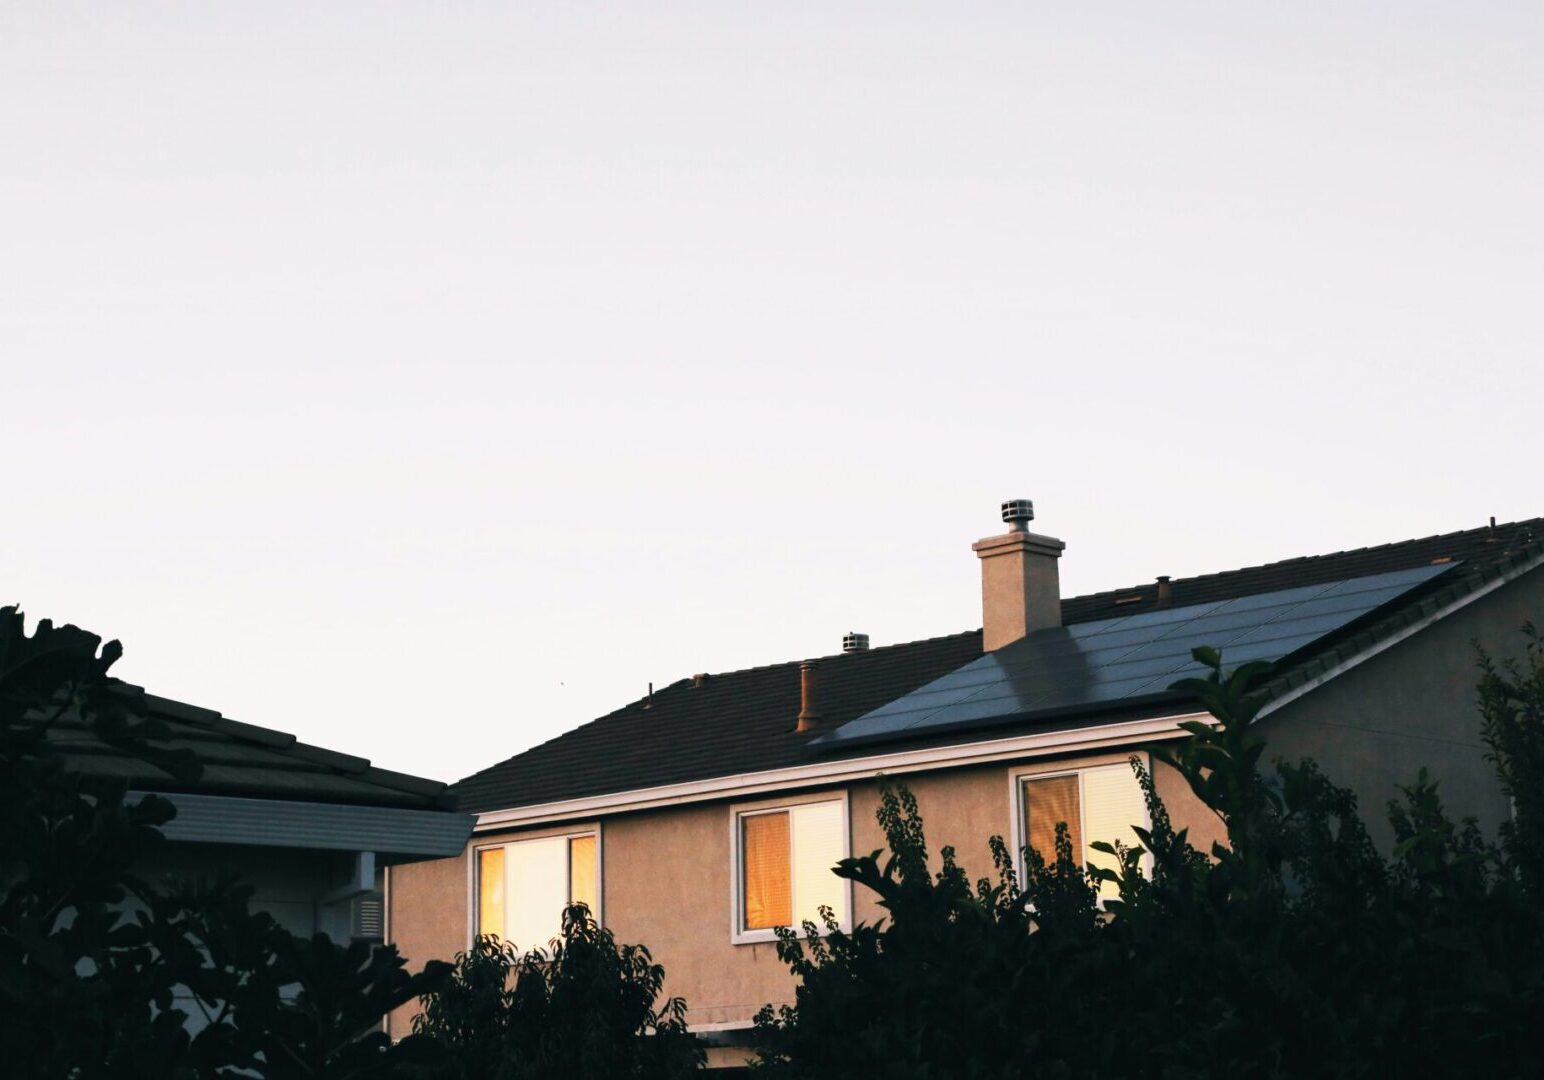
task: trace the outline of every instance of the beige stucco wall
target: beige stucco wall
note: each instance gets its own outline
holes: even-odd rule
[[[1423,765],[1439,780],[1439,791],[1451,815],[1475,817],[1490,838],[1510,811],[1482,744],[1475,688],[1479,678],[1474,643],[1480,644],[1495,657],[1518,656],[1525,642],[1518,629],[1527,620],[1544,627],[1544,569],[1538,569],[1474,602],[1264,718],[1261,729],[1268,739],[1268,757],[1292,760],[1311,756],[1334,782],[1358,791],[1360,808],[1377,844],[1385,849],[1393,842],[1385,808],[1399,786],[1410,783]]]
[[[771,943],[731,943],[731,814],[748,803],[815,800],[843,790],[847,794],[852,853],[862,855],[886,846],[875,818],[882,786],[878,780],[832,789],[679,806],[610,817],[600,821],[604,920],[620,941],[646,944],[667,972],[666,992],[687,997],[692,1027],[747,1023],[763,1004],[793,1001],[794,982]],[[943,846],[954,846],[958,861],[973,879],[994,874],[987,839],[994,834],[1012,840],[1013,773],[1030,769],[1049,770],[1125,761],[1126,752],[1104,753],[1057,759],[1031,759],[899,777],[917,796],[935,869]],[[450,958],[467,943],[469,885],[467,857],[395,867],[390,874],[389,935],[415,968],[429,958]],[[1209,845],[1210,823],[1195,811],[1195,800],[1172,773],[1160,767],[1156,775],[1160,789],[1179,824],[1193,823],[1199,840]],[[882,914],[870,892],[854,889],[853,918],[871,922]],[[474,845],[557,830],[546,828],[475,836]],[[407,1034],[415,1008],[407,1005],[391,1018],[393,1035]]]

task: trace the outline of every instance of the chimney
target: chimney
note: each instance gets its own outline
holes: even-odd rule
[[[870,647],[870,641],[868,633],[850,632],[844,636],[842,643],[842,652],[847,653],[867,651]]]
[[[817,703],[818,684],[815,661],[807,660],[800,664],[801,707],[797,719],[796,731],[802,733],[810,731],[820,719]]]
[[[1166,607],[1172,602],[1172,584],[1170,575],[1161,575],[1156,578],[1156,607]]]
[[[1010,531],[980,540],[971,546],[981,560],[982,580],[984,651],[991,652],[1024,636],[1032,630],[1061,625],[1058,561],[1065,545],[1057,539],[1028,532],[1027,524],[1034,516],[1031,500],[1015,499],[1002,504],[1002,516]]]

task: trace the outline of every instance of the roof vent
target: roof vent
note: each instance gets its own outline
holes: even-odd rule
[[[868,651],[870,647],[869,635],[856,632],[849,632],[842,639],[842,652],[847,653]]]
[[[1009,525],[1009,532],[1028,532],[1028,522],[1034,520],[1033,502],[1027,499],[1011,499],[1001,504],[1002,520]]]
[[[797,719],[796,732],[805,733],[813,729],[818,723],[821,717],[818,707],[818,681],[815,661],[807,660],[800,663],[800,677],[801,707]]]
[[[1173,593],[1171,575],[1159,575],[1156,579],[1156,599],[1158,606],[1167,606],[1172,600]]]

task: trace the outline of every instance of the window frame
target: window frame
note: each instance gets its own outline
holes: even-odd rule
[[[1010,818],[1013,864],[1021,886],[1024,882],[1026,867],[1023,850],[1027,842],[1024,826],[1026,813],[1025,781],[1070,776],[1079,777],[1078,802],[1080,835],[1084,838],[1084,850],[1081,854],[1080,865],[1087,866],[1086,800],[1083,793],[1083,773],[1119,765],[1129,769],[1131,756],[1139,757],[1146,771],[1152,775],[1152,758],[1146,751],[1136,750],[1127,753],[1080,760],[1074,763],[1067,762],[1027,764],[1008,769]],[[1152,851],[1145,851],[1142,861],[1143,872],[1150,878],[1153,871]],[[1142,819],[1139,823],[1143,829],[1152,829],[1151,817],[1144,800]],[[1100,895],[1096,900],[1102,911],[1106,898]]]
[[[852,840],[851,810],[848,790],[842,789],[835,791],[810,792],[731,805],[729,815],[730,880],[730,940],[733,945],[759,944],[777,941],[775,929],[744,929],[744,906],[742,832],[741,822],[744,818],[779,812],[790,812],[800,806],[837,802],[841,808],[842,830],[842,853],[839,858],[851,858]],[[843,913],[837,924],[844,931],[851,931],[853,912],[853,896],[852,881],[837,877],[843,896]],[[793,861],[791,857],[789,870],[792,875]],[[796,925],[791,928],[798,932],[801,928]],[[792,834],[790,820],[790,844]]]
[[[467,905],[468,917],[465,937],[467,950],[471,948],[478,934],[481,920],[480,903],[480,869],[483,850],[503,848],[526,841],[561,838],[568,841],[589,836],[595,837],[596,883],[596,909],[591,913],[597,924],[604,927],[605,893],[604,854],[604,837],[600,822],[554,826],[483,838],[474,837],[468,848],[467,887]],[[545,950],[544,942],[541,946],[522,947],[523,952],[537,947]],[[572,866],[568,872],[572,880]]]

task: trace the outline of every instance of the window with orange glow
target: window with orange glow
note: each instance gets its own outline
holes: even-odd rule
[[[560,934],[563,909],[574,901],[586,904],[597,921],[601,920],[598,837],[594,832],[517,841],[478,850],[477,925],[479,934],[492,935],[523,950],[544,948]]]
[[[820,909],[828,906],[839,923],[846,921],[846,884],[831,871],[835,864],[846,855],[846,807],[843,801],[825,801],[763,811],[746,812],[738,815],[739,919],[738,933],[769,931],[779,927],[800,925],[807,920],[822,924]]]
[[[1142,843],[1131,826],[1147,827],[1147,813],[1144,795],[1129,764],[1122,763],[1048,776],[1025,777],[1020,779],[1022,835],[1026,846],[1038,852],[1049,863],[1056,859],[1055,832],[1058,822],[1066,822],[1074,860],[1081,866],[1091,864],[1110,869],[1118,869],[1116,857],[1092,848],[1094,842],[1120,843],[1129,849]],[[1100,888],[1101,899],[1113,896],[1117,890],[1113,884],[1103,883]]]

